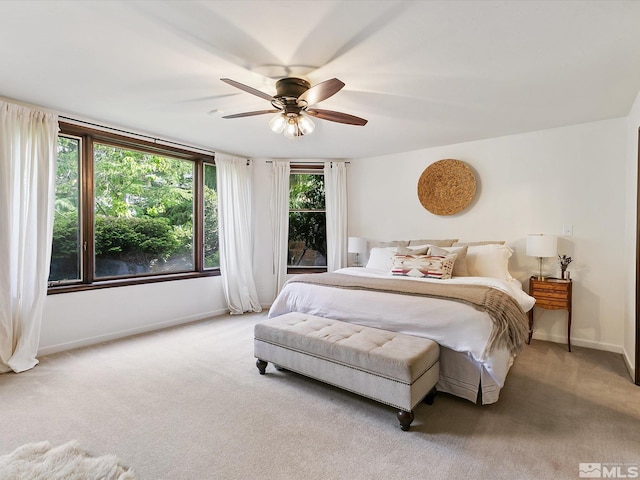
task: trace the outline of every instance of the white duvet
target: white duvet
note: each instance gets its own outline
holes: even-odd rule
[[[492,328],[492,321],[488,314],[461,302],[427,297],[340,288],[295,282],[286,284],[274,302],[269,312],[269,318],[295,311],[372,327],[428,338],[455,351],[466,353],[482,364],[501,389],[511,363],[510,353],[505,348],[497,348],[488,355],[484,354]],[[516,280],[506,281],[485,277],[457,277],[447,280],[393,276],[392,278],[408,281],[485,285],[501,290],[513,297],[526,312],[532,308],[535,300],[523,291],[521,283]],[[335,272],[350,275],[390,278],[389,272],[359,267],[343,268]]]

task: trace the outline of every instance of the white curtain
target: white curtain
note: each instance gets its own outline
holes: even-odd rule
[[[274,160],[272,164],[272,190],[271,201],[272,223],[273,263],[275,282],[275,295],[279,293],[286,280],[288,259],[289,204],[290,168],[290,163],[287,161],[278,161]]]
[[[245,312],[260,312],[261,308],[258,297],[252,267],[253,242],[252,233],[252,171],[245,158],[239,158],[217,152],[215,157],[217,174],[218,207],[220,244],[220,266],[225,296],[231,314],[241,314]]]
[[[327,234],[327,271],[331,272],[347,266],[347,202],[346,179],[346,166],[345,162],[325,162],[324,166],[325,182],[325,191]]]
[[[39,362],[36,358],[39,341],[43,307],[46,296],[51,253],[57,148],[58,119],[56,115],[9,103],[0,101],[0,372],[21,372],[32,368]]]

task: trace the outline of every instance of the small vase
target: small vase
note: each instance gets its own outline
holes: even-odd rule
[[[561,273],[561,278],[564,280],[568,280],[570,279],[570,275],[569,271],[565,270],[562,270]]]

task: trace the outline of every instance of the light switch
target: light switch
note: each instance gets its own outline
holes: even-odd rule
[[[573,234],[573,225],[571,224],[566,224],[564,225],[563,226],[563,236],[572,236]]]

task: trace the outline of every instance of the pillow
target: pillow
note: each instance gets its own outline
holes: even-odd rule
[[[447,255],[453,253],[457,255],[454,265],[452,275],[455,276],[469,276],[467,266],[467,252],[469,247],[465,246],[455,247],[442,247],[432,246],[428,253],[431,255]]]
[[[492,244],[504,245],[506,241],[488,241],[466,242],[457,242],[457,241],[450,246],[474,246]]]
[[[392,268],[393,264],[393,257],[396,252],[396,247],[375,247],[370,249],[369,258],[366,267],[372,269],[383,270],[387,272]]]
[[[384,242],[378,242],[378,247],[391,247],[404,246],[408,246],[410,242],[406,241],[388,241]]]
[[[393,259],[392,275],[396,275],[416,277],[423,277],[441,279],[447,279],[451,278],[452,272],[456,257],[456,253],[444,256],[414,255],[406,255],[396,254]]]
[[[418,245],[433,245],[441,247],[451,247],[454,243],[458,241],[458,239],[450,239],[436,240],[426,239],[424,240],[410,240],[408,244],[409,246]]]
[[[396,254],[424,255],[429,254],[429,250],[430,246],[428,245],[422,245],[420,246],[410,246],[408,247],[398,246],[396,250]]]
[[[393,256],[402,249],[402,253],[409,254],[424,254],[428,253],[429,245],[422,245],[424,246],[408,247],[396,246],[390,247],[375,247],[370,250],[369,258],[366,267],[367,268],[382,270],[389,272],[393,265]]]
[[[469,246],[467,252],[466,263],[469,276],[477,276],[490,277],[505,280],[512,280],[513,278],[510,274],[508,268],[508,261],[512,254],[512,250],[506,246],[498,244],[487,244],[485,245]]]

